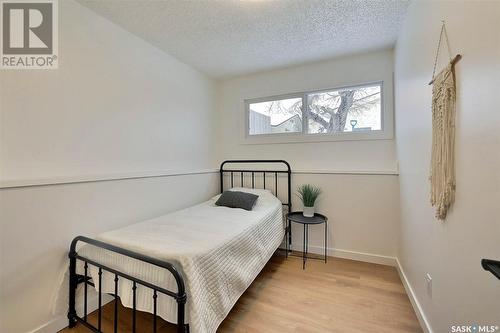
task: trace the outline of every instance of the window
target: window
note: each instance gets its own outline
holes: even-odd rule
[[[293,94],[284,96],[256,99],[246,101],[247,113],[247,133],[248,137],[269,136],[278,136],[282,134],[294,135],[299,137],[312,136],[322,136],[326,137],[335,135],[354,136],[358,133],[372,134],[383,131],[383,111],[382,107],[383,91],[382,83],[376,83],[367,85],[348,87],[311,92]],[[370,135],[366,136],[363,138],[370,138]]]
[[[274,100],[262,102],[258,102],[249,104],[249,134],[252,135],[280,133],[293,132],[302,132],[302,97],[292,98]]]

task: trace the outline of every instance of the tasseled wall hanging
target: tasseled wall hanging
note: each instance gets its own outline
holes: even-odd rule
[[[455,65],[461,58],[461,54],[452,59],[444,21],[443,20],[434,66],[432,79],[429,84],[433,84],[432,95],[432,149],[430,175],[431,191],[431,204],[436,208],[436,217],[440,220],[444,220],[450,207],[454,201],[456,183],[455,180],[455,156],[454,152],[455,132],[455,110],[456,96]],[[446,41],[447,48],[450,61],[446,67],[436,75],[435,74],[440,49],[443,36]]]

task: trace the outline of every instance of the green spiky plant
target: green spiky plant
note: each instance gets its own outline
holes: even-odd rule
[[[312,185],[308,184],[304,184],[300,186],[299,186],[297,192],[298,190],[298,195],[299,197],[302,201],[304,206],[307,207],[314,207],[315,202],[320,194],[321,194],[321,189]]]

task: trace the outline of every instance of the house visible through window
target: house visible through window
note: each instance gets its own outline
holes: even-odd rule
[[[348,132],[366,132],[379,131],[383,130],[382,115],[382,83],[368,85],[340,88],[323,91],[292,94],[285,97],[264,98],[246,101],[248,121],[247,134],[251,136],[258,135],[268,135],[289,133],[294,134],[314,134],[319,135],[340,134]]]
[[[293,98],[274,100],[249,104],[249,134],[252,135],[277,133],[296,132],[302,132],[302,97],[297,98]]]

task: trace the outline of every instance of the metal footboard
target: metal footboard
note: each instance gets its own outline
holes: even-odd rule
[[[101,333],[102,321],[102,272],[106,271],[114,274],[115,299],[114,316],[114,333],[118,333],[118,286],[120,279],[126,279],[133,282],[132,293],[133,291],[132,331],[136,333],[136,291],[138,284],[153,290],[153,332],[157,333],[157,301],[158,293],[164,294],[175,299],[178,305],[177,316],[177,332],[182,333],[189,333],[189,326],[185,322],[185,308],[187,299],[183,277],[180,273],[171,263],[143,255],[138,253],[96,240],[82,236],[75,237],[71,244],[69,253],[70,263],[69,271],[70,275],[69,280],[69,308],[68,313],[69,327],[74,327],[78,321],[92,331]],[[76,251],[76,246],[78,242],[82,242],[135,259],[163,268],[169,271],[175,279],[177,286],[177,293],[152,284],[119,271],[82,256]],[[97,327],[91,324],[87,319],[88,285],[95,286],[90,280],[88,273],[89,264],[99,268],[98,274],[99,278],[98,297],[98,310]],[[75,306],[76,300],[76,290],[79,283],[84,283],[84,291],[83,318],[77,315]],[[84,275],[77,275],[76,270],[76,260],[82,260],[84,264]]]

